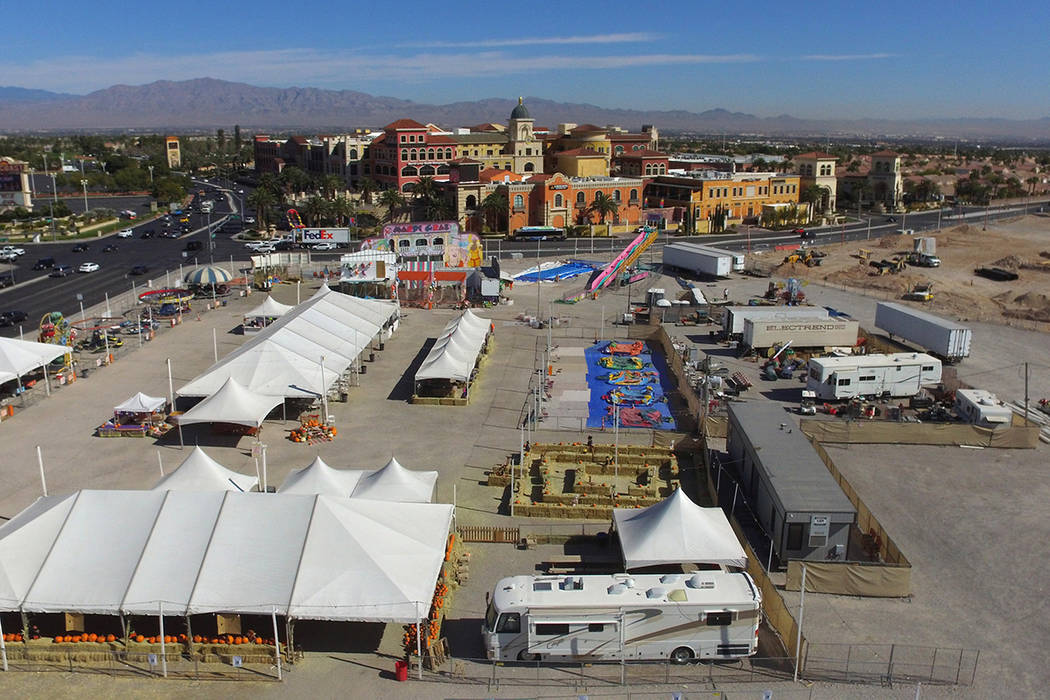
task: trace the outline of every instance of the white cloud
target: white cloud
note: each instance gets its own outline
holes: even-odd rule
[[[842,61],[873,60],[892,58],[896,54],[884,53],[872,53],[870,54],[818,54],[801,56],[802,60],[813,61]]]
[[[428,46],[441,48],[502,47],[544,45],[571,45],[621,43],[634,43],[651,41],[659,39],[662,35],[646,32],[634,32],[632,33],[620,33],[559,37],[525,37],[453,42],[428,42]],[[417,44],[401,44],[398,46],[412,46]]]
[[[634,53],[586,56],[542,54],[516,57],[499,51],[483,52],[388,54],[319,51],[311,49],[278,49],[175,56],[140,54],[113,58],[61,56],[21,64],[10,61],[0,62],[0,74],[19,77],[18,83],[26,87],[82,93],[116,84],[143,84],[158,80],[183,80],[205,76],[260,85],[290,85],[340,88],[362,83],[389,80],[417,82],[441,78],[491,77],[545,71],[603,70],[617,68],[754,62],[760,58],[749,54],[710,55],[704,54],[640,54]],[[77,71],[70,71],[71,64],[79,67]]]

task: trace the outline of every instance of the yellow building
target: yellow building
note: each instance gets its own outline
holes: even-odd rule
[[[685,230],[697,233],[713,233],[722,231],[729,226],[747,222],[758,223],[764,206],[775,204],[798,205],[800,192],[800,175],[765,173],[728,173],[699,172],[671,174],[656,177],[645,190],[646,208],[682,208],[681,225]]]
[[[570,177],[609,177],[609,162],[606,154],[589,148],[577,148],[555,154],[556,162],[555,171]]]

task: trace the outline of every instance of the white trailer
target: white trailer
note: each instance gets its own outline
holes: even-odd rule
[[[756,652],[762,593],[747,573],[712,570],[686,574],[624,574],[576,576],[515,576],[499,580],[490,598],[482,633],[489,660],[670,660],[681,663],[700,658],[725,659],[750,656]]]
[[[918,394],[922,387],[941,382],[942,369],[941,360],[924,353],[897,353],[811,358],[808,363],[807,389],[814,392],[817,398],[824,401],[849,399],[855,397],[909,397]]]
[[[324,242],[331,242],[341,247],[350,243],[350,228],[303,228],[301,231],[301,242],[305,245],[311,245]]]
[[[852,319],[834,318],[805,317],[787,320],[745,318],[742,341],[747,347],[762,350],[791,341],[792,348],[820,348],[842,346],[848,347],[856,345],[859,332],[859,322]]]
[[[879,302],[876,307],[875,326],[888,334],[892,340],[895,336],[918,346],[950,363],[956,362],[969,356],[973,330],[966,326],[902,304],[891,302]]]
[[[716,252],[701,245],[688,242],[676,242],[664,246],[662,262],[665,266],[674,267],[701,275],[717,278],[729,277],[733,266],[733,254]]]
[[[956,393],[954,408],[957,415],[964,420],[981,427],[996,429],[1010,427],[1013,419],[1013,411],[993,393],[979,389],[958,389]]]
[[[731,268],[733,272],[744,272],[746,259],[744,253],[736,252],[707,245],[700,246],[718,255],[731,257]]]
[[[825,308],[811,306],[725,306],[722,322],[723,331],[727,337],[739,339],[742,335],[744,330],[744,323],[746,319],[755,319],[786,321],[804,318],[815,319],[826,319],[831,317],[829,313]]]

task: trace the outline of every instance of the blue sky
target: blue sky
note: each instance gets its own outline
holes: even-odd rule
[[[1050,45],[1050,3],[966,0],[865,3],[853,2],[713,2],[702,0],[656,2],[415,2],[390,3],[252,2],[181,2],[165,5],[59,0],[25,5],[6,33],[0,68],[0,83],[81,94],[112,85],[210,77],[274,87],[303,86],[353,90],[433,103],[524,95],[622,108],[706,110],[718,107],[765,116],[788,114],[801,117],[987,117],[1030,118],[1050,116],[1046,46]]]

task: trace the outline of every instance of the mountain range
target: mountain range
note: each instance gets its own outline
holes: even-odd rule
[[[15,87],[0,87],[0,129],[6,132],[76,130],[180,130],[240,126],[247,130],[316,130],[341,131],[358,127],[379,127],[403,117],[450,128],[488,122],[505,123],[516,99],[492,98],[435,105],[347,90],[331,90],[306,87],[272,88],[206,78],[181,81],[159,81],[139,86],[117,85],[81,96]],[[779,137],[961,139],[1050,143],[1050,117],[1026,120],[995,118],[905,119],[802,119],[787,114],[768,118],[716,108],[705,111],[611,109],[590,104],[558,102],[530,96],[525,102],[537,124],[554,128],[562,122],[613,124],[636,130],[643,124],[653,124],[663,131]]]

